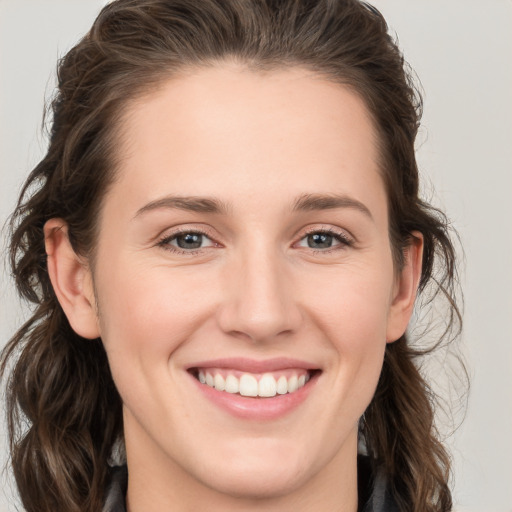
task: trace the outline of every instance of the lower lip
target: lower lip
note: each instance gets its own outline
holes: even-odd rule
[[[305,401],[317,380],[318,374],[314,374],[308,382],[301,388],[294,392],[267,398],[251,397],[246,397],[239,395],[217,390],[205,384],[200,383],[195,377],[191,375],[198,388],[203,395],[217,406],[226,411],[234,416],[247,420],[260,421],[273,420],[284,416],[300,406]]]

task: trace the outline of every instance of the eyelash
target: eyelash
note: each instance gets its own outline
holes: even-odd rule
[[[187,255],[195,255],[200,254],[206,249],[210,247],[220,246],[206,230],[200,229],[185,229],[178,229],[170,235],[166,235],[155,244],[163,249],[176,254]],[[345,233],[329,227],[330,228],[309,228],[298,241],[300,242],[309,236],[316,234],[332,236],[339,244],[326,249],[320,249],[308,248],[317,255],[319,253],[325,255],[354,245],[354,240]],[[187,234],[194,235],[198,235],[206,237],[213,243],[208,247],[189,250],[182,250],[171,245],[171,242],[179,237]]]
[[[314,234],[320,234],[329,235],[333,237],[339,244],[339,245],[325,249],[320,249],[308,248],[316,254],[320,253],[325,255],[333,252],[345,249],[354,245],[354,240],[345,233],[346,232],[336,230],[331,227],[327,228],[309,228],[305,233],[300,239],[299,242],[305,238]]]
[[[202,229],[191,229],[183,228],[175,231],[171,235],[166,235],[158,241],[156,245],[172,253],[183,255],[196,255],[201,253],[208,248],[203,248],[188,250],[180,249],[169,244],[172,243],[171,242],[181,236],[188,235],[186,234],[195,235],[200,235],[206,237],[212,241],[212,246],[216,246],[220,245],[216,243],[213,238],[206,230]]]

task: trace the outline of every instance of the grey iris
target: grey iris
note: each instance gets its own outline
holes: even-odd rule
[[[332,246],[333,236],[328,234],[322,233],[317,233],[308,236],[308,246],[311,248],[329,248]]]
[[[181,248],[186,249],[196,249],[201,247],[203,234],[194,233],[187,233],[176,238],[177,245]]]

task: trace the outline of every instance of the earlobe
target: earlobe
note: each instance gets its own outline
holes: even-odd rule
[[[404,264],[402,269],[397,277],[389,313],[386,342],[390,343],[396,341],[404,334],[412,314],[421,275],[423,255],[423,235],[419,232],[414,231],[411,235],[411,239],[409,244],[404,253]]]
[[[47,266],[49,275],[53,288],[71,326],[76,333],[85,338],[93,339],[100,337],[91,273],[86,261],[75,253],[69,240],[67,223],[61,219],[54,218],[47,221],[44,227],[45,245],[47,256]]]

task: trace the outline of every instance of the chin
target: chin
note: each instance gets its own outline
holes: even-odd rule
[[[221,471],[211,472],[206,476],[205,485],[221,493],[245,500],[250,499],[258,500],[273,499],[290,494],[295,490],[301,487],[305,479],[305,475],[300,471],[298,463],[292,467],[283,464],[277,465],[273,463],[266,466],[262,465],[256,468],[249,461],[245,461],[243,466],[235,464],[224,467]]]
[[[196,451],[196,460],[188,460],[188,473],[198,481],[202,481],[203,485],[224,495],[246,499],[262,500],[287,495],[303,485],[308,479],[309,472],[315,466],[314,461],[308,461],[308,454],[299,448],[303,443],[290,443],[286,441],[262,437],[256,438],[249,438],[233,440],[227,443],[219,443],[214,450],[206,452]]]

